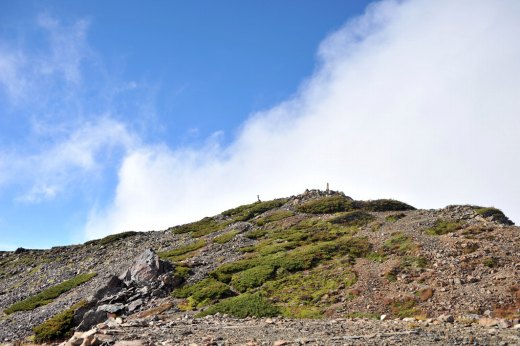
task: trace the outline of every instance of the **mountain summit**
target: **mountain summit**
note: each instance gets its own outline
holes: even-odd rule
[[[79,245],[40,250],[20,249],[0,254],[0,340],[57,343],[67,341],[67,345],[167,345],[189,344],[214,345],[239,344],[259,345],[322,344],[413,344],[460,343],[467,339],[491,344],[520,342],[518,335],[520,312],[520,231],[499,209],[465,205],[433,210],[419,210],[403,202],[387,199],[360,201],[335,191],[308,190],[300,195],[244,205],[198,221],[161,231],[120,233]]]

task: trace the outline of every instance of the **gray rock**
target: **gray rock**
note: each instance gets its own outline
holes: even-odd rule
[[[124,287],[124,283],[117,277],[115,276],[111,276],[105,285],[94,293],[93,298],[99,300],[103,298],[104,297],[113,295],[117,293]]]
[[[94,326],[105,321],[107,318],[107,313],[104,311],[90,310],[83,315],[83,319],[80,323],[77,328],[78,331],[88,331]]]
[[[138,308],[143,304],[143,300],[141,299],[137,299],[129,304],[127,308],[128,312],[132,312],[136,310]]]
[[[116,313],[121,311],[125,309],[125,306],[121,303],[118,303],[114,304],[107,304],[101,305],[97,307],[97,311],[103,311],[109,313]]]
[[[149,282],[163,274],[173,270],[173,265],[160,259],[152,249],[148,249],[136,258],[131,268],[121,275],[120,279],[126,282],[133,281],[139,283],[144,283]]]

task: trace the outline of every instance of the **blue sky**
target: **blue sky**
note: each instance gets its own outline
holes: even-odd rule
[[[324,188],[326,182],[356,198],[397,198],[423,208],[435,208],[458,202],[500,206],[515,221],[520,221],[520,184],[516,176],[520,168],[519,103],[520,79],[519,4],[514,1],[378,1],[298,1],[194,1],[186,2],[88,1],[0,1],[0,250],[19,247],[40,248],[81,242],[119,231],[163,229],[255,200],[258,193],[264,199],[300,193],[306,188]]]

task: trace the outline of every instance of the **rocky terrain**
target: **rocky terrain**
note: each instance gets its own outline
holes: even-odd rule
[[[520,345],[520,231],[499,209],[473,206],[450,206],[437,210],[418,210],[404,203],[391,200],[357,201],[339,192],[311,190],[297,196],[242,206],[190,224],[145,233],[127,232],[78,245],[41,250],[20,249],[0,254],[0,343],[46,343],[76,345],[236,345],[299,345],[439,344]]]

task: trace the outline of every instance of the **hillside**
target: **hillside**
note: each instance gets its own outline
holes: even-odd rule
[[[0,341],[26,340],[58,343],[69,338],[74,328],[88,334],[77,333],[76,344],[111,344],[117,340],[140,340],[135,345],[154,344],[173,345],[194,343],[211,345],[247,343],[288,345],[294,342],[313,344],[403,344],[453,344],[476,341],[486,344],[520,344],[520,231],[499,209],[473,206],[451,206],[436,210],[417,210],[406,203],[390,200],[357,201],[340,192],[311,190],[297,196],[241,206],[193,223],[145,233],[127,232],[78,245],[41,250],[19,250],[0,254]]]

